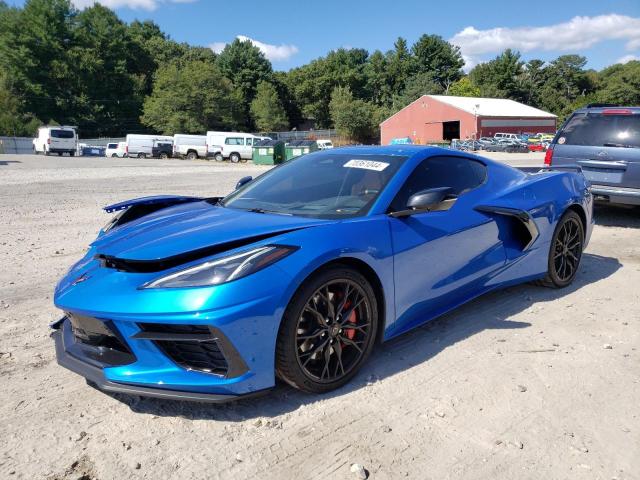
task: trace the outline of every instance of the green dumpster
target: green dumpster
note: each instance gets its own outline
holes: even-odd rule
[[[285,148],[286,149],[285,158],[287,162],[292,159],[318,150],[317,142],[310,140],[296,140],[288,143]]]
[[[283,163],[285,159],[285,147],[284,142],[275,140],[265,139],[267,140],[261,140],[255,143],[253,147],[252,158],[254,164],[267,165],[271,165]]]

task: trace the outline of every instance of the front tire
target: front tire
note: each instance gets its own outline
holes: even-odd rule
[[[311,393],[323,393],[341,387],[355,376],[369,356],[374,345],[378,324],[378,313],[375,293],[366,278],[357,271],[345,266],[334,266],[316,273],[302,284],[286,309],[279,332],[276,350],[276,373],[280,379],[300,390]]]
[[[553,288],[563,288],[571,284],[577,274],[584,247],[584,230],[581,219],[577,213],[572,210],[568,210],[562,217],[557,225],[552,238],[548,261],[548,269],[546,277],[538,282],[542,285]]]
[[[169,159],[168,154],[163,152],[163,153],[160,154],[159,158],[164,160],[165,159]]]

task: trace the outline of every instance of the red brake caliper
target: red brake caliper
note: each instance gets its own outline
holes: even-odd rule
[[[344,329],[345,331],[346,337],[350,339],[352,341],[355,336],[356,330],[354,329],[349,329],[346,325]],[[357,323],[357,319],[356,310],[352,311],[348,319],[348,322],[355,324]],[[352,302],[346,302],[344,306],[344,309],[348,309],[350,307],[351,303]]]

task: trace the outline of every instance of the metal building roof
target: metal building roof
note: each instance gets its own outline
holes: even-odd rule
[[[509,99],[486,98],[476,97],[465,97],[438,95],[426,95],[426,96],[472,114],[480,116],[495,117],[533,117],[556,118],[556,115]]]

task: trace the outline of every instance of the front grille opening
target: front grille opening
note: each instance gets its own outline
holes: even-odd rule
[[[104,320],[72,314],[67,314],[77,346],[82,350],[83,354],[102,365],[109,366],[113,366],[126,365],[132,363],[136,360],[135,356],[126,343],[121,337],[115,325],[109,320]]]
[[[228,363],[218,343],[209,327],[201,325],[170,325],[145,323],[139,325],[143,332],[146,332],[160,350],[179,366],[187,370],[226,376],[229,369]],[[153,334],[158,334],[158,338],[153,340]],[[181,335],[190,339],[181,339]]]

